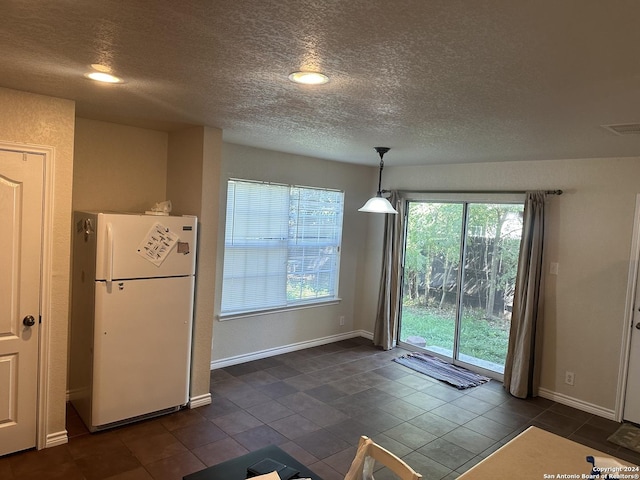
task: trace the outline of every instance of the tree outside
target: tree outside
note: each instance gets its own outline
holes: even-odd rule
[[[459,337],[459,357],[469,363],[481,365],[499,371],[503,368],[506,353],[521,232],[523,206],[519,204],[490,204],[468,203],[464,219],[464,203],[451,203],[410,202],[405,248],[403,298],[400,339],[452,357],[456,330]],[[464,231],[465,241],[461,241]]]

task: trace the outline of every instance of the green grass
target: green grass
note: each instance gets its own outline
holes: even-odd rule
[[[505,360],[508,342],[509,330],[509,322],[483,319],[483,312],[476,309],[467,309],[463,315],[460,336],[460,353],[491,362],[503,365]],[[405,304],[402,311],[401,340],[405,341],[407,337],[415,335],[424,338],[427,342],[427,346],[437,346],[452,351],[454,334],[454,312],[446,309],[441,310],[436,308],[415,306]]]

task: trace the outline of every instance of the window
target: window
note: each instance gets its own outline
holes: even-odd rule
[[[337,299],[340,248],[344,198],[343,192],[325,189],[262,183],[233,179],[228,181],[225,235],[224,266],[221,315],[230,315],[288,307]]]
[[[523,199],[518,195],[453,196],[446,198],[441,194],[432,199],[423,193],[423,198],[407,201],[407,227],[405,233],[403,291],[401,303],[400,342],[407,343],[409,348],[421,348],[457,364],[486,373],[503,374],[508,344],[510,323],[522,229]]]

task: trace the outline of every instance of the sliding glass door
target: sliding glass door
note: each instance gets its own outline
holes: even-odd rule
[[[523,204],[499,203],[409,201],[407,211],[407,227],[405,237],[403,290],[399,341],[412,349],[425,350],[456,363],[499,374],[503,373],[506,354],[522,224]]]

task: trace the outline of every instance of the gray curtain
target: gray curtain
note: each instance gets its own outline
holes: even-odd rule
[[[527,192],[524,211],[523,226],[515,290],[507,356],[505,364],[504,381],[504,388],[515,396],[523,399],[538,394],[543,316],[544,284],[543,267],[543,247],[545,227],[545,192],[537,192]]]
[[[406,202],[396,192],[392,192],[389,200],[399,214],[386,214],[383,253],[383,260],[376,319],[374,329],[373,343],[385,350],[393,349],[396,345],[400,310],[401,280],[404,222]]]

